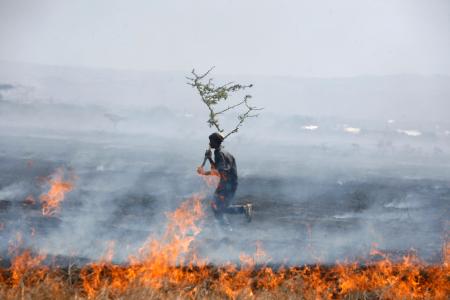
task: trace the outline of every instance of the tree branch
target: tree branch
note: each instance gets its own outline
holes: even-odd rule
[[[253,87],[253,84],[247,85],[236,84],[233,82],[229,82],[223,85],[216,87],[212,78],[209,78],[205,84],[203,81],[215,67],[211,67],[206,73],[200,75],[195,72],[195,69],[192,70],[193,78],[189,77],[185,77],[190,81],[186,83],[195,88],[199,94],[203,103],[206,105],[209,111],[209,118],[207,122],[210,128],[214,126],[221,134],[225,131],[220,127],[218,116],[238,107],[244,105],[246,106],[247,110],[244,114],[238,115],[239,122],[234,129],[224,136],[225,138],[234,133],[236,133],[247,118],[259,116],[257,115],[252,115],[249,113],[255,110],[261,110],[262,108],[253,107],[248,104],[248,101],[251,97],[251,95],[245,95],[244,99],[236,104],[230,105],[226,108],[220,111],[216,112],[214,106],[219,104],[222,101],[226,101],[232,93],[247,89]]]

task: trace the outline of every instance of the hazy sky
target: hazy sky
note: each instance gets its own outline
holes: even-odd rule
[[[366,74],[394,74],[403,73],[426,74],[450,74],[450,1],[446,0],[332,0],[328,1],[238,0],[179,0],[143,1],[41,0],[0,0],[0,60],[23,61],[47,64],[130,69],[167,70],[189,70],[193,67],[204,69],[215,64],[219,73],[333,77]]]

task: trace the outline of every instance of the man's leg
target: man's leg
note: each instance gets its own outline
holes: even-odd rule
[[[253,205],[250,203],[246,203],[248,204],[240,205],[230,205],[230,206],[226,208],[225,213],[230,214],[244,214],[248,222],[251,222],[253,213]]]
[[[228,231],[232,231],[232,229],[230,223],[228,219],[224,214],[226,211],[226,200],[224,196],[216,193],[215,195],[214,193],[214,198],[212,204],[212,208],[216,219],[219,223],[222,228]]]
[[[230,214],[244,214],[244,205],[230,205],[225,209],[225,213]]]
[[[244,214],[248,222],[251,222],[252,218],[253,211],[253,207],[252,204],[248,203],[243,205],[231,205],[232,200],[234,197],[236,190],[235,186],[234,188],[230,189],[226,194],[224,203],[226,206],[224,210],[224,213],[229,214]]]

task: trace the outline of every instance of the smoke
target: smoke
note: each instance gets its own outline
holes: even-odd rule
[[[235,203],[253,202],[254,206],[253,222],[249,223],[240,215],[230,216],[233,233],[224,232],[216,223],[209,205],[214,188],[207,186],[195,170],[202,160],[211,130],[206,127],[206,117],[197,111],[159,105],[137,108],[121,108],[55,101],[16,102],[11,90],[1,105],[9,111],[0,128],[0,200],[11,203],[0,207],[0,213],[4,227],[0,233],[4,254],[9,240],[14,239],[16,232],[23,232],[25,246],[59,256],[98,260],[108,248],[111,241],[115,241],[115,261],[124,262],[143,245],[150,236],[157,238],[163,233],[167,224],[166,213],[174,210],[193,193],[207,191],[202,203],[206,214],[201,221],[202,230],[193,244],[201,256],[215,263],[238,260],[241,253],[254,253],[257,244],[261,244],[273,264],[326,263],[367,256],[373,246],[400,255],[412,249],[427,260],[434,261],[438,259],[449,210],[450,174],[444,165],[450,154],[450,139],[446,133],[450,128],[446,123],[420,122],[393,120],[389,118],[369,119],[341,116],[329,117],[316,115],[277,114],[266,108],[258,118],[249,120],[238,134],[226,140],[225,149],[234,155],[238,163],[239,184]],[[50,188],[41,178],[51,175],[59,167],[75,174],[73,191],[67,192],[59,213],[51,218],[43,218],[39,204],[23,204],[29,194],[36,200]],[[121,117],[115,126],[105,115]],[[234,117],[230,115],[229,124],[233,124]]]
[[[25,183],[23,182],[15,182],[0,189],[0,199],[17,199],[24,198],[26,194],[27,187]]]

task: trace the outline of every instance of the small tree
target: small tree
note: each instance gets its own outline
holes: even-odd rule
[[[214,127],[223,135],[225,139],[233,133],[237,133],[239,129],[247,118],[256,117],[260,114],[255,112],[263,109],[254,106],[250,106],[249,101],[253,96],[246,94],[242,100],[236,103],[229,105],[225,108],[217,111],[217,106],[228,100],[233,93],[245,90],[250,88],[254,85],[242,85],[231,82],[218,86],[215,85],[212,78],[206,78],[215,67],[211,67],[206,73],[200,75],[195,72],[195,68],[191,71],[193,77],[186,77],[189,81],[187,84],[195,88],[199,94],[203,103],[208,107],[209,113],[209,118],[207,121],[210,127]],[[238,114],[238,122],[234,128],[227,133],[225,133],[224,129],[220,126],[219,117],[221,115],[228,111],[238,108],[239,107],[245,107],[245,112],[241,114]]]

